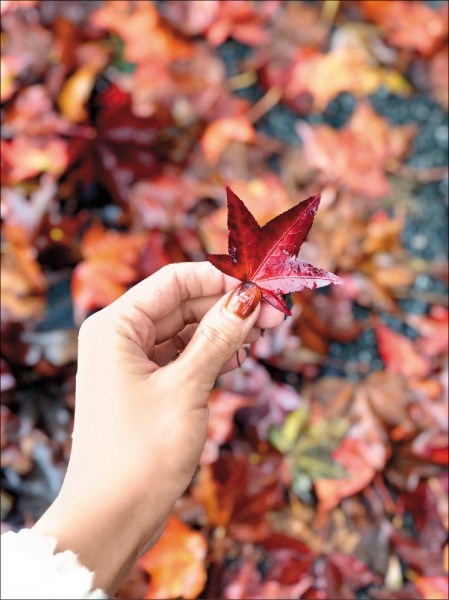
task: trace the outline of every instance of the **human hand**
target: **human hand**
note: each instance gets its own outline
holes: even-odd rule
[[[207,262],[170,265],[135,286],[115,302],[87,319],[80,329],[75,418],[72,451],[65,480],[58,498],[34,527],[37,532],[57,537],[59,551],[70,549],[76,553],[83,565],[95,573],[95,584],[112,595],[140,555],[157,540],[173,505],[190,483],[198,464],[206,440],[208,417],[207,399],[218,374],[236,367],[247,357],[242,344],[255,341],[263,328],[277,326],[283,319],[283,315],[267,304],[260,305],[260,291],[252,284],[243,284],[232,294],[224,294],[238,285],[239,281],[224,275]]]

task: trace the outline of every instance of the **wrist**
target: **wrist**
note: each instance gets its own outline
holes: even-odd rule
[[[118,506],[116,502],[105,499],[96,503],[90,502],[83,503],[82,498],[67,498],[63,491],[32,529],[38,534],[57,538],[56,552],[62,552],[68,549],[76,554],[80,563],[94,574],[94,587],[102,588],[108,595],[113,595],[120,584],[126,577],[151,537],[151,532],[145,535],[148,531],[148,523],[139,522],[139,509],[123,506]]]

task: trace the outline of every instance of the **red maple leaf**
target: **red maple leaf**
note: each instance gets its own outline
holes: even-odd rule
[[[309,287],[313,289],[333,283],[342,283],[339,277],[302,260],[298,256],[299,251],[309,232],[320,201],[320,196],[311,197],[279,215],[261,227],[240,199],[227,187],[228,219],[229,238],[228,243],[228,255],[212,254],[206,258],[217,268],[226,274],[246,282],[252,282],[260,288],[263,298],[276,308],[287,315],[292,315],[281,295]]]

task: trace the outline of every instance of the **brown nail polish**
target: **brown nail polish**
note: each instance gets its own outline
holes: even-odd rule
[[[225,308],[229,311],[243,320],[247,318],[255,309],[261,300],[261,293],[259,287],[250,282],[243,283],[230,295],[225,304]]]

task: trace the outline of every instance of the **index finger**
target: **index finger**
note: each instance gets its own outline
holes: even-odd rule
[[[200,263],[180,263],[167,266],[133,287],[116,302],[116,308],[129,316],[131,307],[137,308],[139,314],[143,314],[155,327],[156,343],[167,340],[179,333],[189,324],[200,321],[207,311],[226,293],[241,284],[239,280],[223,274],[210,263],[206,262]],[[284,318],[283,314],[264,302],[257,323],[259,328],[269,328],[279,325]]]
[[[168,265],[134,286],[116,301],[117,305],[126,306],[133,305],[139,307],[146,315],[153,322],[164,318],[172,313],[184,302],[189,299],[221,295],[239,285],[240,281],[222,273],[210,263],[205,261],[197,263],[179,263]]]

